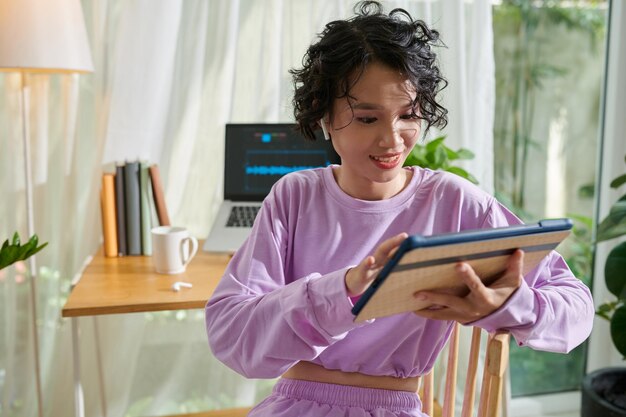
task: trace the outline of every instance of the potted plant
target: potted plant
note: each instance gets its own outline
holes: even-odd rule
[[[444,134],[424,144],[417,143],[412,150],[405,161],[404,166],[412,166],[416,165],[424,168],[428,168],[434,170],[442,170],[450,172],[460,176],[476,184],[478,183],[477,179],[471,174],[462,168],[452,165],[452,161],[459,160],[468,160],[474,158],[474,154],[469,150],[462,148],[456,151],[449,148],[443,143],[446,137]]]
[[[589,374],[584,377],[582,387],[582,406],[581,417],[601,416],[605,417],[626,416],[626,367],[610,367],[600,369]],[[604,276],[607,288],[617,299],[607,302],[598,307],[596,314],[610,322],[610,333],[613,344],[622,356],[626,358],[626,241],[615,246],[610,252],[606,260],[604,271]],[[626,235],[626,194],[623,194],[612,206],[609,213],[598,226],[597,237],[598,242],[605,241]],[[614,179],[609,185],[616,190],[626,183],[626,173]]]
[[[26,244],[22,245],[20,241],[20,238],[17,232],[15,232],[10,243],[8,238],[0,248],[0,270],[5,268],[18,261],[25,260],[41,250],[48,244],[46,243],[38,246],[38,235],[33,235]]]

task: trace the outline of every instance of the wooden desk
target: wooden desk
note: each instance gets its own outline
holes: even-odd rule
[[[101,248],[94,256],[82,274],[80,279],[73,289],[62,311],[62,316],[72,318],[72,332],[74,375],[75,417],[84,417],[84,399],[80,376],[80,363],[78,317],[112,314],[203,308],[213,292],[223,273],[230,258],[227,254],[212,254],[199,250],[188,266],[185,273],[171,275],[157,274],[154,270],[151,256],[132,256],[117,258],[106,258]],[[193,288],[183,288],[178,292],[173,291],[172,284],[177,281],[191,282]],[[101,400],[104,414],[106,415],[105,394],[101,391]],[[198,245],[202,249],[202,241]]]
[[[62,317],[73,317],[140,312],[203,308],[213,292],[231,256],[224,254],[212,254],[200,250],[188,266],[186,272],[174,275],[168,275],[155,273],[151,256],[132,256],[117,258],[106,258],[100,249],[84,271],[79,281],[73,289],[62,311]],[[183,288],[177,293],[170,288],[175,281],[184,281],[192,284],[193,288]],[[202,241],[198,245],[202,248]]]

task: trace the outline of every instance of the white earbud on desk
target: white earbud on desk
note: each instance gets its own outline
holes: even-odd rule
[[[172,290],[176,292],[180,291],[181,287],[190,288],[192,288],[192,284],[190,283],[179,281],[178,281],[173,284],[172,285]]]

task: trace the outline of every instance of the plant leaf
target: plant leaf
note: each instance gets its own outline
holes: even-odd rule
[[[624,174],[612,180],[611,184],[610,182],[610,187],[613,188],[618,188],[625,183],[626,183],[626,174]]]
[[[8,238],[4,243],[0,249],[0,270],[20,260],[24,260],[38,252],[48,245],[45,243],[38,247],[38,237],[36,234],[31,237],[26,244],[20,246],[20,239],[17,231],[12,237],[13,244],[9,244]]]
[[[475,177],[460,167],[451,166],[450,161],[458,159],[470,159],[474,158],[474,153],[466,149],[462,148],[456,151],[449,148],[442,143],[447,136],[443,135],[432,140],[424,145],[417,143],[407,157],[403,166],[411,166],[415,165],[434,170],[445,170],[463,177],[478,185],[478,182]]]
[[[6,250],[2,251],[0,251],[0,270],[1,270],[7,266],[9,265],[9,258],[7,252],[6,254]]]
[[[611,337],[615,346],[622,356],[626,357],[626,306],[621,306],[616,310],[611,319],[610,323],[610,327]]]
[[[598,228],[597,241],[600,242],[612,239],[626,234],[626,219],[625,219],[618,223],[602,222]]]
[[[424,159],[427,152],[425,145],[417,145],[413,148],[412,152],[414,155],[420,159]]]
[[[37,252],[38,235],[33,235],[24,247],[26,248],[23,259],[26,259],[30,256]]]
[[[606,260],[605,267],[605,280],[607,288],[611,293],[620,299],[624,299],[626,295],[626,242],[622,242],[611,250]]]
[[[470,181],[475,184],[479,184],[476,178],[471,174],[462,168],[453,166],[451,167],[446,168],[446,171],[453,173],[466,179]]]
[[[432,155],[433,157],[432,161],[434,165],[437,169],[441,167],[446,163],[447,159],[447,157],[445,149],[444,149],[442,145],[441,147],[437,147]]]
[[[597,311],[603,313],[611,313],[616,308],[617,304],[616,302],[610,302],[608,303],[604,303],[599,306]]]
[[[466,179],[467,179],[468,175],[468,172],[462,168],[454,166],[449,166],[451,167],[446,168],[446,171],[457,175]]]
[[[453,160],[460,159],[459,153],[444,145],[443,147],[446,153],[446,156],[448,160]]]
[[[597,240],[600,241],[604,241],[626,234],[626,200],[619,199],[611,208],[609,213],[601,222],[598,227]]]
[[[26,260],[28,256],[28,252],[32,249],[31,248],[28,243],[26,245],[14,247],[17,249],[16,253],[16,257],[15,261]]]
[[[19,248],[15,246],[9,246],[2,251],[3,256],[3,260],[0,264],[0,269],[2,269],[12,264],[18,260],[18,256]]]
[[[440,136],[427,143],[425,147],[427,152],[435,152],[435,150],[441,146],[445,138],[445,136]]]
[[[578,196],[581,198],[591,198],[594,196],[595,190],[595,185],[593,184],[586,184],[578,188]]]
[[[47,246],[48,244],[48,242],[45,242],[45,243],[36,248],[32,251],[30,252],[28,256],[31,256],[37,253]]]
[[[463,148],[462,148],[458,150],[457,153],[459,159],[465,159],[463,160],[473,159],[475,156],[475,154],[471,151],[467,149]]]

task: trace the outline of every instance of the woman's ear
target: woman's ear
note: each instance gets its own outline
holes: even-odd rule
[[[328,131],[326,123],[324,120],[324,118],[323,118],[319,120],[319,123],[323,133],[325,140],[330,140],[330,136]]]

